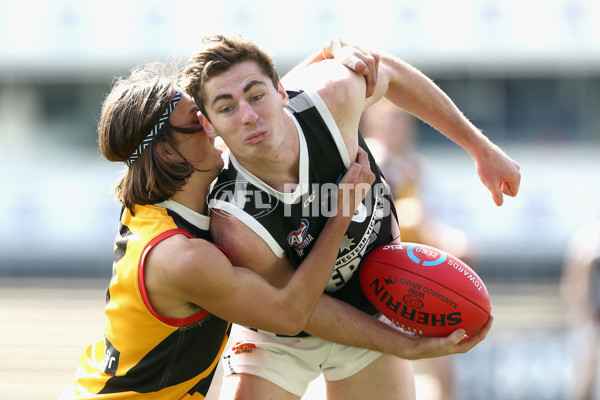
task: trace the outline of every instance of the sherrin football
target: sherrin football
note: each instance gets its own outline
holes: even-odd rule
[[[482,280],[472,269],[459,259],[441,250],[425,245],[413,243],[391,243],[373,250],[362,261],[359,268],[359,279],[361,287],[369,301],[384,315],[403,330],[423,336],[446,336],[460,328],[466,329],[467,335],[477,332],[487,321],[491,312],[491,306],[488,292]]]

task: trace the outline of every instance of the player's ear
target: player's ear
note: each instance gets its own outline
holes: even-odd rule
[[[282,103],[283,107],[287,107],[289,104],[289,96],[283,86],[281,82],[282,81],[279,81],[278,86],[278,92],[282,97]]]
[[[206,117],[201,113],[198,114],[199,120],[200,122],[208,136],[213,138],[217,136],[217,135],[212,125],[208,119],[207,117]]]

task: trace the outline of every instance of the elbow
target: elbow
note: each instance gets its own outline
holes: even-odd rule
[[[280,329],[278,329],[278,333],[291,336],[294,336],[298,334],[303,331],[309,319],[311,314],[308,310],[298,307],[292,307],[286,309],[285,314],[279,319],[280,323]]]
[[[298,334],[303,331],[309,318],[293,313],[290,313],[280,320],[283,322],[278,330],[278,333],[290,336],[294,336]]]
[[[272,316],[272,322],[274,322],[273,331],[277,333],[290,336],[294,336],[303,331],[311,317],[316,305],[312,302],[298,298],[297,294],[284,290],[280,290],[280,296],[276,301]]]
[[[295,336],[299,334],[302,330],[303,329],[290,329],[290,327],[287,327],[283,329],[279,329],[278,332],[280,335],[291,336]]]

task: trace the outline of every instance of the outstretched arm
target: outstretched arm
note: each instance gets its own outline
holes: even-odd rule
[[[340,46],[332,46],[338,51],[332,51],[331,44],[323,47],[322,51],[316,53],[285,77],[284,86],[318,90],[336,121],[345,139],[351,158],[356,150],[358,125],[362,111],[383,97],[387,98],[399,107],[414,115],[430,125],[456,143],[471,155],[474,160],[477,173],[481,181],[490,192],[493,200],[498,205],[503,205],[503,195],[516,196],[519,189],[521,176],[519,164],[510,158],[505,152],[492,142],[473,124],[463,114],[445,92],[423,73],[396,56],[382,52],[375,52],[341,42]],[[336,62],[318,62],[329,58],[335,55]],[[353,67],[359,74],[351,72],[342,66]]]
[[[510,158],[505,152],[492,142],[474,125],[463,114],[447,95],[430,79],[418,70],[396,57],[385,53],[381,53],[378,78],[378,84],[373,97],[366,100],[367,107],[376,99],[384,96],[395,104],[429,124],[455,142],[471,155],[475,162],[476,170],[481,181],[491,193],[494,202],[499,206],[503,204],[503,195],[516,196],[519,189],[521,176],[519,164]]]

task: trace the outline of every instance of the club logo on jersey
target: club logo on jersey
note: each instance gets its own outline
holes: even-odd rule
[[[300,228],[289,233],[287,239],[289,245],[297,248],[302,249],[311,242],[310,241],[306,242],[307,237],[312,237],[311,235],[307,235],[309,224],[306,219],[302,219],[300,223]]]
[[[353,240],[344,239],[331,277],[326,287],[326,291],[331,293],[336,291],[343,287],[355,274],[368,247],[376,243],[378,237],[383,223],[390,224],[390,220],[383,220],[392,214],[388,212],[390,205],[386,197],[387,192],[386,187],[381,185],[372,187],[372,199],[368,196],[365,200],[364,214],[360,211],[360,217],[354,216],[347,233],[352,234]]]
[[[355,246],[354,239],[355,238],[352,238],[347,235],[346,234],[342,240],[342,242],[340,248],[340,252],[349,251]]]

